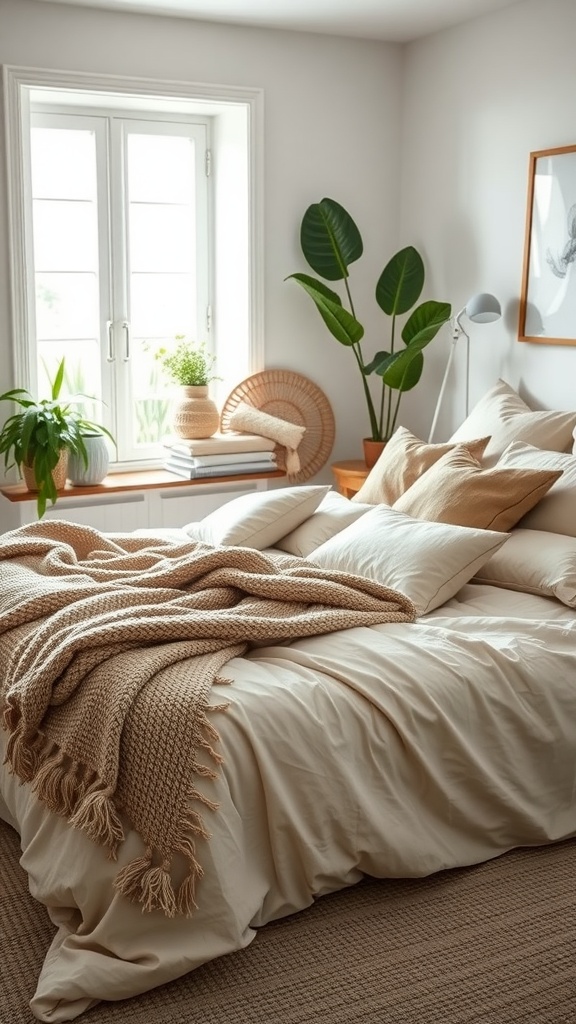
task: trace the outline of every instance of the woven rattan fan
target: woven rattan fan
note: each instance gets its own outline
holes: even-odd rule
[[[300,471],[291,479],[295,482],[303,482],[316,474],[325,464],[333,448],[335,430],[334,417],[329,401],[321,389],[306,377],[288,370],[265,370],[246,379],[233,389],[224,404],[221,415],[221,431],[230,431],[229,419],[240,402],[245,402],[268,414],[307,428],[298,448]],[[284,448],[278,446],[276,451],[279,468],[284,468]]]

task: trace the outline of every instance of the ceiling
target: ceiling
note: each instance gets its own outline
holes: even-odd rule
[[[181,17],[246,26],[316,32],[396,42],[408,42],[446,28],[513,5],[520,0],[56,0],[73,6],[99,8],[134,13],[139,12]]]

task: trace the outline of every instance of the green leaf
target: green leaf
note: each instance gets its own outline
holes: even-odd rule
[[[38,428],[38,411],[37,407],[32,406],[23,414],[20,441],[25,457],[30,449],[31,445],[31,439],[33,434]]]
[[[402,338],[406,345],[405,349],[386,358],[377,366],[376,371],[382,378],[384,384],[392,389],[404,392],[414,387],[420,379],[423,367],[422,351],[433,339],[442,325],[450,319],[451,307],[449,303],[441,303],[431,300],[420,305],[412,314],[402,330]]]
[[[414,247],[408,246],[401,250],[392,257],[382,272],[376,286],[376,300],[379,306],[387,315],[394,316],[405,313],[415,305],[422,291],[425,277],[424,265],[421,256]]]
[[[329,331],[340,343],[346,346],[353,346],[361,340],[364,334],[364,328],[354,316],[343,307],[339,296],[325,285],[324,283],[304,274],[292,274],[291,278],[297,281],[312,299]]]
[[[390,388],[403,393],[412,389],[420,381],[424,363],[423,353],[418,348],[407,348],[402,351],[393,355],[381,374],[384,383]]]
[[[11,400],[16,402],[21,405],[35,404],[29,392],[24,389],[13,389],[0,395],[0,401]],[[18,397],[20,395],[28,395],[28,400],[24,401]]]
[[[342,280],[348,277],[348,266],[361,257],[364,249],[360,233],[353,219],[343,207],[332,199],[324,198],[318,203],[310,205],[304,215],[301,226],[300,240],[303,253],[307,261],[314,271],[327,280]]]
[[[97,424],[83,419],[78,420],[82,433],[90,433],[95,432],[103,434],[109,439],[115,448],[117,448],[116,442],[113,436],[107,428],[101,424]]]
[[[417,344],[424,347],[435,337],[439,330],[451,317],[451,305],[447,303],[440,303],[433,300],[428,300],[415,309],[405,324],[401,334],[403,342],[410,346]]]
[[[367,376],[373,373],[379,373],[379,366],[384,363],[384,361],[389,359],[391,354],[386,351],[379,351],[369,363],[364,366],[364,374]]]
[[[59,365],[52,385],[51,394],[53,400],[57,400],[59,396],[64,376],[65,368],[65,358],[63,357]]]

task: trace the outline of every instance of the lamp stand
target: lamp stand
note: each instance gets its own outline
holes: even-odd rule
[[[432,442],[450,371],[454,356],[457,343],[462,335],[466,338],[467,343],[466,364],[466,388],[465,392],[466,410],[466,415],[468,415],[469,405],[469,370],[470,348],[470,338],[460,322],[459,318],[461,314],[453,319],[452,334],[452,343],[443,378],[437,402],[429,435],[428,442]]]

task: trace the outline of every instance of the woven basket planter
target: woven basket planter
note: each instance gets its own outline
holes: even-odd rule
[[[198,439],[211,437],[218,430],[220,419],[219,413],[215,403],[208,395],[208,386],[181,386],[180,391],[180,396],[174,404],[172,416],[172,428],[175,435],[184,439]]]

